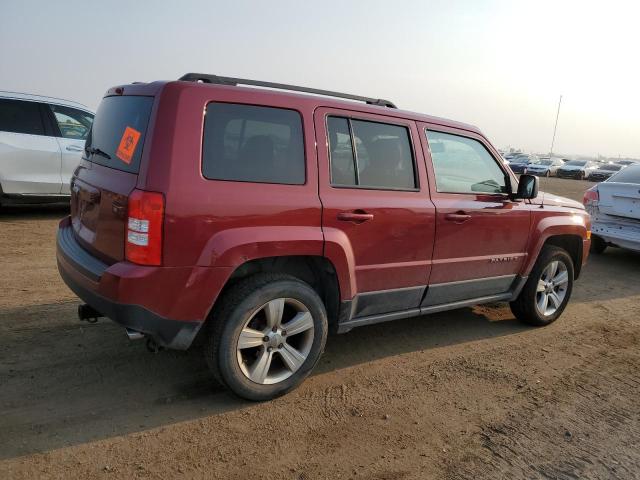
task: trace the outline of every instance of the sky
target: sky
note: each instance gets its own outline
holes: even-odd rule
[[[640,1],[511,0],[337,1],[158,0],[152,1],[0,0],[0,89],[73,99],[95,109],[108,87],[132,82],[175,79],[190,71],[300,85],[390,99],[401,108],[466,122],[478,126],[498,148],[512,147],[545,154],[550,148],[559,97],[563,95],[554,150],[566,154],[640,157],[640,28]]]

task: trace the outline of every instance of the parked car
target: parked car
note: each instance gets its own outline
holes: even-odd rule
[[[51,97],[0,91],[0,204],[22,203],[57,202],[70,197],[70,180],[74,170],[79,163],[86,138],[92,124],[94,113],[86,107],[78,103]]]
[[[592,171],[598,168],[597,164],[595,162],[587,160],[570,160],[560,167],[557,171],[557,176],[561,178],[586,179]]]
[[[527,173],[538,176],[543,176],[547,177],[552,176],[556,176],[558,169],[566,163],[560,158],[556,158],[542,157],[538,162],[533,164],[529,164],[525,169],[524,173]]]
[[[638,164],[638,162],[634,160],[619,160],[615,162],[616,164],[626,166]]]
[[[57,264],[63,280],[86,304],[79,309],[80,318],[108,317],[124,326],[131,337],[148,337],[149,347],[189,348],[200,332],[211,372],[236,395],[252,400],[267,400],[291,390],[308,375],[322,354],[329,331],[346,332],[356,327],[489,302],[508,301],[517,318],[534,325],[547,325],[561,316],[589,251],[589,218],[581,203],[546,194],[542,210],[537,177],[525,174],[518,180],[504,164],[487,138],[474,126],[396,109],[389,101],[287,85],[190,73],[177,81],[125,85],[110,89],[100,104],[82,160],[72,179],[71,215],[60,223],[57,238]],[[271,89],[239,87],[249,84]]]
[[[525,173],[526,169],[530,165],[536,164],[539,160],[538,156],[524,154],[513,158],[509,163],[509,165],[514,173]]]
[[[604,181],[586,191],[583,201],[587,210],[592,215],[592,250],[596,253],[603,253],[608,246],[620,247],[640,252],[640,164],[627,166]]]
[[[590,172],[587,178],[588,180],[598,182],[605,180],[610,177],[615,173],[621,170],[625,166],[614,164],[606,164],[604,165],[598,166],[598,168]]]

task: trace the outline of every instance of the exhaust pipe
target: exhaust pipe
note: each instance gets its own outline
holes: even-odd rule
[[[125,331],[129,340],[139,340],[144,338],[144,334],[138,331],[133,330],[129,328],[125,327]]]
[[[81,321],[87,321],[90,323],[96,323],[99,318],[104,316],[88,304],[83,304],[78,306],[78,316]]]

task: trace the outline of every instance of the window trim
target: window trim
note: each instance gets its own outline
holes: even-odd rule
[[[503,166],[502,162],[498,161],[491,151],[484,142],[471,136],[459,133],[455,133],[448,131],[430,128],[429,126],[424,126],[423,130],[428,150],[430,160],[433,171],[433,185],[437,193],[449,195],[465,195],[482,196],[501,197],[511,198],[513,194],[512,176]],[[478,142],[486,151],[503,173],[507,192],[456,192],[442,191],[438,189],[437,178],[437,174],[431,151],[431,147],[427,133],[429,131],[460,137]]]
[[[288,187],[305,187],[308,183],[307,153],[306,140],[307,142],[304,115],[299,109],[269,105],[241,102],[211,100],[206,102],[202,114],[202,127],[200,161],[200,174],[203,179],[207,181],[214,181],[255,184],[268,185],[276,185]],[[210,178],[205,175],[204,170],[205,154],[204,156],[205,137],[206,131],[205,127],[207,110],[211,104],[234,105],[247,106],[285,110],[291,111],[297,113],[300,119],[302,139],[303,164],[304,168],[304,183],[287,183],[234,179],[224,179]]]
[[[409,124],[388,122],[388,121],[373,120],[355,115],[344,115],[333,113],[327,113],[325,116],[325,133],[327,140],[326,144],[329,169],[329,184],[330,188],[343,189],[369,190],[402,192],[419,192],[421,189],[415,149],[412,132]],[[359,182],[359,176],[357,156],[357,151],[352,123],[353,120],[394,126],[406,129],[410,146],[410,151],[412,159],[413,174],[415,187],[411,188],[372,186],[360,185],[359,183],[355,185],[345,185],[333,183],[331,150],[329,144],[330,140],[328,122],[329,117],[347,119],[352,149],[352,157],[354,162],[355,178],[356,182]]]

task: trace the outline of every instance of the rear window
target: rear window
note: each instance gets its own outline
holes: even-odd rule
[[[609,182],[629,183],[636,184],[640,184],[640,165],[631,165],[621,170],[609,178]]]
[[[211,103],[206,108],[204,131],[202,172],[206,179],[298,185],[305,183],[305,166],[304,147],[301,116],[298,112],[286,109],[237,104]]]
[[[111,168],[133,173],[138,173],[140,166],[140,160],[146,132],[154,97],[138,96],[111,96],[103,99],[97,111],[85,146],[87,158],[93,162]]]

